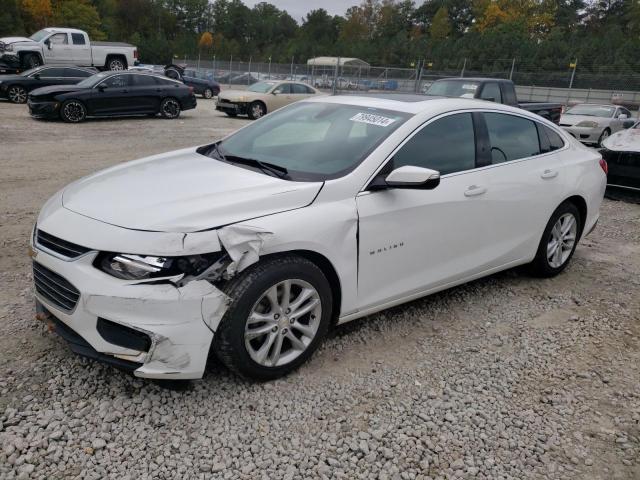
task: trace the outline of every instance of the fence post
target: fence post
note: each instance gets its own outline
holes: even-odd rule
[[[577,65],[578,59],[576,58],[574,62],[571,66],[573,68],[571,77],[568,91],[567,96],[567,104],[568,106],[571,96],[571,91],[574,81]]]
[[[270,80],[271,69],[271,65],[272,57],[270,54],[269,58],[268,75],[268,80]]]
[[[213,58],[213,64],[212,62],[213,71],[212,76],[213,80],[215,80],[216,70],[216,56],[214,53]]]
[[[229,71],[228,80],[228,85],[230,88],[231,84],[232,68],[232,55],[230,55]]]
[[[198,55],[198,59],[197,66],[196,70],[199,70],[200,68],[201,52],[201,51],[199,48]]]
[[[336,65],[334,73],[334,79],[332,89],[332,95],[335,95],[336,93],[338,78],[338,73],[340,61],[340,57],[337,57]]]
[[[416,67],[416,78],[414,86],[414,93],[417,93],[419,89],[420,82],[422,70],[422,60],[418,60]]]
[[[247,78],[247,85],[250,85],[250,78],[252,77],[251,72],[251,68],[252,58],[250,55],[248,66],[248,72],[249,74]]]
[[[513,76],[515,65],[515,58],[513,58],[512,63],[509,79],[512,80],[513,80]]]
[[[293,70],[294,72],[294,56],[292,56],[291,62],[291,66],[290,70],[291,80],[294,80],[293,75],[294,75]]]
[[[467,60],[468,59],[464,58],[463,66],[462,68],[460,77],[463,78],[464,76],[465,71],[466,67]]]

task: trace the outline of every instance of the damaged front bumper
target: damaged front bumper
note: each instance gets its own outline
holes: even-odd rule
[[[34,250],[34,276],[36,280],[36,296],[40,319],[53,321],[55,328],[77,353],[123,368],[132,369],[135,376],[162,379],[190,379],[201,378],[204,372],[215,327],[226,310],[227,296],[206,280],[195,280],[182,287],[169,283],[143,284],[114,278],[95,268],[92,264],[97,252],[90,252],[73,261],[58,258],[42,250]],[[57,295],[66,295],[73,300],[75,296],[69,293],[74,287],[79,294],[72,307],[56,302]]]

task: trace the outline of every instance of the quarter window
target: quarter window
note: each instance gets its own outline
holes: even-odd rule
[[[536,127],[534,122],[524,118],[506,114],[490,113],[484,113],[491,145],[492,163],[500,163],[529,157],[540,154],[540,144]]]
[[[480,98],[485,100],[494,101],[492,102],[502,103],[502,98],[500,88],[497,83],[487,83],[483,88]]]
[[[475,137],[472,117],[469,113],[451,115],[437,120],[423,128],[410,139],[395,155],[393,161],[394,168],[407,165],[429,168],[440,172],[441,175],[468,170],[475,168]]]
[[[72,43],[75,45],[84,45],[86,44],[84,35],[79,33],[73,33],[71,34],[72,38]]]
[[[552,151],[560,149],[564,147],[564,142],[559,134],[555,132],[555,131],[548,127],[544,126],[544,130],[548,138],[550,146],[550,150]]]

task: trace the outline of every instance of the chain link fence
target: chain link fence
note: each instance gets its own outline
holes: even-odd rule
[[[535,101],[543,98],[568,104],[583,101],[615,102],[637,109],[640,104],[640,74],[627,67],[583,66],[575,60],[563,65],[541,66],[534,61],[520,61],[516,59],[478,60],[462,59],[436,64],[426,61],[420,61],[410,68],[379,66],[323,66],[293,63],[281,63],[246,61],[231,57],[223,59],[214,57],[207,59],[179,59],[175,61],[197,71],[199,75],[218,81],[223,86],[241,88],[263,80],[292,80],[305,82],[327,92],[339,93],[356,92],[424,93],[435,80],[453,77],[486,77],[512,79],[517,86],[522,99]]]

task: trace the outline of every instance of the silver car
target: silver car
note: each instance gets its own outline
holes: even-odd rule
[[[561,117],[560,122],[561,127],[583,143],[590,144],[601,145],[602,141],[612,134],[629,127],[633,125],[633,121],[629,110],[623,107],[611,105],[585,104],[578,104],[569,108]]]

